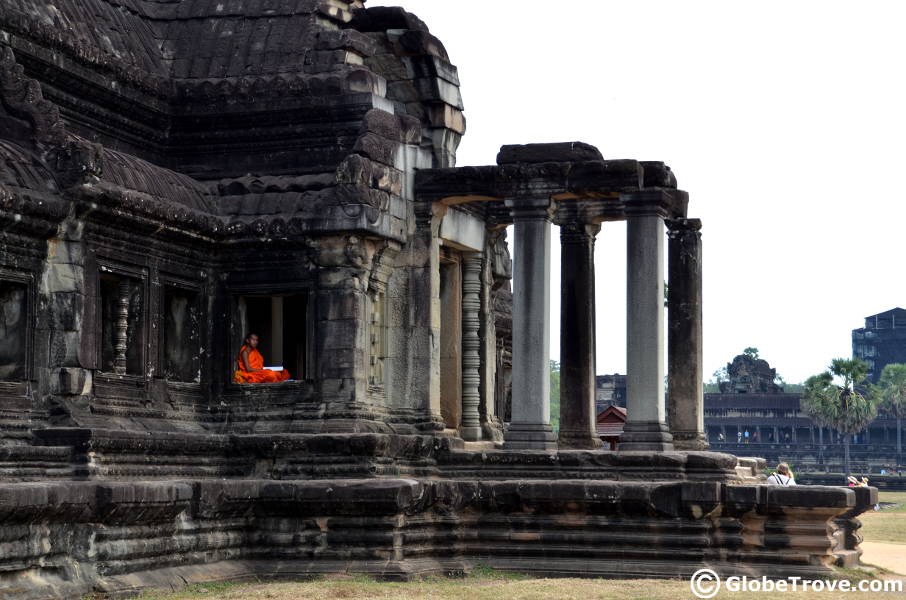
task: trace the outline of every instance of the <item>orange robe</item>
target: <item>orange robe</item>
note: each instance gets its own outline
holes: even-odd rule
[[[242,354],[249,346],[243,346],[236,361],[237,365],[237,369],[234,374],[234,383],[275,383],[285,381],[290,378],[290,373],[285,369],[280,372],[268,370],[254,370],[257,369],[263,369],[264,365],[263,355],[256,349],[249,349],[248,360],[248,366],[252,371],[246,370],[242,358]]]

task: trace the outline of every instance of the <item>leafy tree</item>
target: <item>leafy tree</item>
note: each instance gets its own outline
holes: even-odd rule
[[[743,350],[743,354],[750,357],[754,359],[759,359],[759,352],[758,348],[754,347],[748,347]]]
[[[906,414],[906,364],[898,363],[890,363],[883,368],[880,379],[881,406],[897,419],[897,464],[901,466],[903,462],[902,453],[902,419]]]
[[[558,361],[550,360],[550,420],[552,429],[555,435],[559,433],[560,419],[560,364]]]
[[[844,477],[848,478],[851,472],[850,463],[850,444],[852,435],[860,432],[876,417],[879,397],[875,387],[865,383],[869,364],[858,358],[849,359],[835,358],[826,371],[807,379],[802,400],[802,408],[818,425],[833,428],[841,434],[844,444]]]

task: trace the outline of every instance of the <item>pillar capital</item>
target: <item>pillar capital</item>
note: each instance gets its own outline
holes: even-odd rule
[[[552,213],[556,205],[548,195],[518,195],[505,198],[504,203],[509,210],[514,222],[522,220],[527,221],[534,221],[543,220],[549,222],[553,220]]]
[[[665,188],[654,188],[630,192],[623,195],[626,216],[631,219],[637,216],[658,216],[664,219],[673,219],[684,220],[688,204],[688,193],[680,190]]]
[[[672,219],[666,219],[665,222],[668,229],[668,236],[672,236],[685,233],[696,233],[700,236],[701,235],[702,221],[696,218],[676,218]]]
[[[593,246],[597,235],[601,229],[601,225],[596,223],[569,222],[560,225],[560,237],[562,245],[575,244]]]

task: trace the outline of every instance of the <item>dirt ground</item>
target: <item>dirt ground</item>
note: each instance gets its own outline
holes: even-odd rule
[[[900,575],[906,575],[906,544],[878,542],[870,542],[866,541],[860,545],[864,552],[860,560],[864,563],[874,565]]]

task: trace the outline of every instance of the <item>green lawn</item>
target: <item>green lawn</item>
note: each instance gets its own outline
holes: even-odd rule
[[[906,512],[906,492],[897,492],[879,491],[879,502],[891,503],[895,503],[898,505],[884,509],[884,512]]]
[[[676,600],[692,598],[688,580],[623,580],[531,579],[483,570],[479,575],[458,579],[433,578],[409,583],[380,583],[361,578],[328,579],[299,583],[244,584],[195,587],[181,594],[161,596],[144,595],[141,600],[325,600],[339,598],[403,600],[618,600]],[[786,592],[781,597],[796,600],[825,600],[839,596],[826,592]],[[739,600],[764,600],[773,595],[765,592],[731,593],[724,590],[715,598]],[[845,597],[855,599],[902,600],[904,594],[849,592]],[[849,572],[852,580],[864,578],[863,572]]]
[[[906,492],[879,492],[879,502],[897,503],[896,505],[878,512],[870,511],[859,517],[862,523],[861,533],[866,541],[906,544]]]

